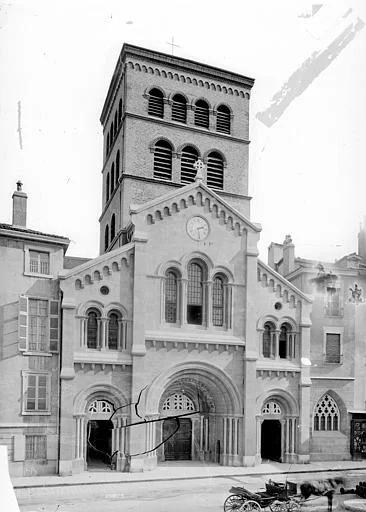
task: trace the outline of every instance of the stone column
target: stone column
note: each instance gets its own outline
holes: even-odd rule
[[[275,359],[279,358],[279,342],[280,330],[275,330],[273,334],[273,356]]]
[[[63,312],[63,340],[68,341],[63,344],[63,349],[61,353],[60,392],[60,442],[59,475],[64,476],[72,474],[72,463],[73,459],[75,438],[74,429],[73,406],[74,393],[73,386],[73,380],[75,376],[73,355],[74,353],[75,338],[77,331],[76,325],[75,310],[76,306],[74,304],[63,302],[62,306]]]
[[[107,349],[108,342],[107,337],[108,335],[107,330],[108,322],[108,318],[104,317],[99,318],[98,327],[98,331],[99,337],[98,335],[99,344],[99,348],[103,351]]]
[[[306,360],[310,361],[310,324],[300,323],[301,333],[301,370],[299,386],[299,408],[300,412],[298,434],[298,461],[301,463],[308,463],[310,459],[310,390],[311,386],[310,371],[310,366],[308,365]]]
[[[206,292],[204,299],[206,304],[205,303],[206,315],[206,321],[204,317],[203,322],[204,323],[206,323],[207,327],[211,327],[212,325],[213,320],[212,318],[213,314],[212,305],[212,281],[207,281],[205,284],[204,288]]]
[[[183,326],[187,324],[187,297],[188,279],[183,279],[181,280],[182,290],[182,295],[181,293],[182,299],[181,303],[182,305],[182,312],[181,321]]]
[[[256,464],[260,464],[261,462],[261,430],[262,420],[261,416],[256,416],[256,455],[255,460]]]

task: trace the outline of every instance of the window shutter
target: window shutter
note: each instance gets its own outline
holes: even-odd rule
[[[28,328],[27,330],[28,324],[28,298],[25,296],[20,296],[19,301],[18,327],[18,331],[19,351],[23,351],[27,350],[27,342]]]
[[[340,363],[340,334],[327,334],[326,337],[326,362],[331,363]]]
[[[60,330],[59,325],[60,321],[59,308],[59,301],[52,301],[52,299],[49,303],[49,348],[51,352],[58,352],[59,348],[59,334]]]

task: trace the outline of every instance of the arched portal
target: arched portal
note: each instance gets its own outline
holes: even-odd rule
[[[80,392],[74,399],[74,437],[75,441],[74,464],[75,472],[87,469],[104,469],[109,471],[112,469],[123,470],[125,463],[125,450],[128,440],[127,429],[123,426],[129,423],[129,408],[123,407],[128,403],[121,393],[119,389],[111,385],[98,384]]]
[[[155,424],[154,432],[151,438],[156,446],[163,442],[162,446],[158,448],[156,455],[158,461],[177,460],[196,460],[218,462],[225,465],[240,465],[240,435],[242,416],[242,407],[239,393],[228,375],[220,369],[208,364],[191,362],[175,366],[155,379],[149,387],[147,391],[146,401],[148,414],[156,416],[163,420]]]
[[[281,390],[273,390],[264,396],[260,397],[257,402],[259,408],[257,412],[257,461],[266,460],[271,460],[279,462],[295,462],[297,459],[297,437],[298,415],[298,407],[296,401],[287,391]]]

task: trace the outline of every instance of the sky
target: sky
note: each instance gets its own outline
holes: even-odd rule
[[[213,65],[255,78],[250,107],[250,141],[249,193],[253,198],[251,204],[251,220],[261,224],[260,257],[267,261],[267,247],[271,241],[280,242],[291,233],[297,256],[323,261],[330,261],[357,250],[357,232],[366,212],[366,26],[366,3],[362,0],[335,0],[316,4],[301,0],[164,1],[66,0],[3,0],[0,4],[0,222],[11,223],[12,195],[17,180],[21,179],[28,196],[27,227],[70,237],[68,255],[96,257],[99,249],[99,219],[102,201],[102,128],[98,120],[119,53],[124,42],[170,53],[172,36],[176,45],[174,55]]]

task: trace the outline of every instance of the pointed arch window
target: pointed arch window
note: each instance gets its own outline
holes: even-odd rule
[[[109,173],[107,173],[106,182],[106,202],[108,202],[110,195],[110,177]]]
[[[221,133],[230,134],[231,128],[231,115],[230,111],[228,107],[224,105],[220,105],[217,109],[216,126],[216,131]]]
[[[195,262],[191,262],[188,267],[188,278],[187,301],[187,320],[188,324],[192,324],[201,325],[203,322],[203,269],[200,263]]]
[[[187,123],[187,103],[186,99],[183,95],[179,94],[175,94],[173,97],[172,104],[172,120],[183,123]]]
[[[111,218],[111,243],[114,240],[115,236],[115,214],[113,214]]]
[[[314,409],[314,421],[313,425],[314,431],[330,431],[339,430],[340,418],[340,414],[338,406],[336,402],[329,394],[325,394],[319,401],[316,405]]]
[[[205,128],[209,128],[209,107],[206,101],[202,100],[198,100],[195,104],[194,124],[197,126]]]
[[[156,117],[163,118],[164,116],[164,99],[163,94],[159,89],[155,88],[154,88],[149,91],[148,109],[148,114]]]
[[[108,223],[105,228],[105,233],[104,240],[105,252],[108,249],[109,245],[109,228]]]
[[[121,314],[117,311],[112,310],[108,315],[108,328],[107,345],[109,350],[117,350],[122,345],[120,337],[121,335]]]
[[[111,171],[110,188],[110,195],[112,196],[114,190],[115,182],[115,170],[114,163],[112,163]]]
[[[120,152],[118,149],[116,157],[116,169],[115,167],[116,173],[116,188],[117,186],[119,181],[120,169]]]
[[[189,183],[193,183],[195,179],[196,174],[197,170],[193,167],[198,158],[198,151],[194,147],[190,146],[185,146],[182,151],[181,156],[181,183],[187,184]]]
[[[264,328],[262,342],[262,351],[263,357],[268,358],[272,357],[273,355],[273,338],[275,334],[275,326],[271,322],[267,322],[264,324]]]
[[[118,126],[119,126],[122,120],[122,99],[119,100],[118,113]]]
[[[224,181],[224,164],[222,156],[217,152],[212,152],[208,155],[207,162],[207,186],[216,189],[223,189]]]
[[[154,150],[154,178],[157,178],[165,180],[171,180],[172,176],[172,147],[168,141],[160,140],[156,142]]]
[[[93,349],[99,348],[99,324],[100,314],[99,310],[93,308],[87,311],[87,347]]]
[[[177,323],[178,296],[178,281],[176,273],[172,270],[168,270],[166,274],[165,285],[165,321],[168,323]]]
[[[214,326],[224,326],[224,291],[225,293],[224,284],[224,279],[220,276],[215,276],[213,281],[212,292],[212,321]]]

